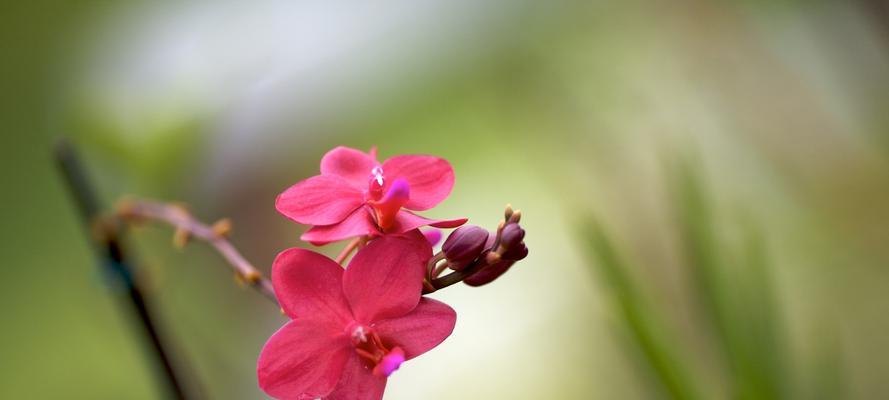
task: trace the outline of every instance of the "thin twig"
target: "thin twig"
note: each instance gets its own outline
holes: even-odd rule
[[[427,261],[426,270],[426,277],[427,281],[430,281],[438,276],[433,273],[436,269],[436,264],[440,261],[445,259],[444,251],[439,251],[438,253],[434,254],[432,258]]]
[[[449,263],[447,261],[435,267],[431,275],[431,279],[433,279],[437,278],[449,267]]]
[[[363,246],[363,244],[366,239],[362,236],[363,237],[358,237],[349,243],[337,257],[335,262],[342,265],[352,252],[356,249]]]
[[[203,240],[215,248],[231,266],[237,277],[272,301],[278,304],[271,281],[263,276],[259,270],[243,257],[226,236],[231,227],[227,220],[222,220],[211,226],[203,223],[195,218],[182,206],[147,200],[125,199],[118,204],[118,214],[125,219],[148,220],[154,220],[166,223],[176,228],[176,244],[184,245],[187,240],[192,237]]]
[[[423,294],[429,294],[462,281],[481,269],[487,265],[484,259],[478,259],[468,266],[461,270],[452,272],[449,274],[441,277],[437,277],[429,281],[429,285],[424,287]]]

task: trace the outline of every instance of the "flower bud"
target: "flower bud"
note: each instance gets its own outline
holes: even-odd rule
[[[517,245],[512,247],[507,250],[501,255],[501,259],[506,260],[514,261],[518,261],[524,259],[528,254],[528,249],[523,241]]]
[[[508,271],[515,261],[507,260],[503,260],[491,265],[487,265],[479,271],[464,279],[465,284],[476,287],[490,283]]]
[[[476,272],[464,279],[464,283],[471,286],[481,286],[489,283],[495,280],[505,273],[518,261],[525,258],[528,254],[528,249],[524,242],[525,231],[517,222],[507,222],[500,230],[500,240],[496,249],[490,249],[491,243],[487,244],[489,248],[478,258],[486,263]],[[515,216],[518,210],[512,215]]]
[[[507,249],[512,248],[516,246],[521,243],[525,235],[525,231],[516,223],[511,223],[506,225],[503,229],[501,233],[501,238],[500,245]]]
[[[512,208],[511,204],[507,204],[505,208],[504,215],[504,220],[509,220],[514,212],[513,208]]]
[[[488,230],[472,225],[467,225],[459,228],[452,232],[442,246],[443,251],[451,269],[457,270],[461,270],[478,258],[478,257],[484,249],[489,236]]]
[[[528,250],[523,241],[525,234],[525,232],[518,223],[510,223],[505,226],[501,232],[501,239],[498,251],[502,259],[506,260],[517,261],[526,257],[528,253]]]

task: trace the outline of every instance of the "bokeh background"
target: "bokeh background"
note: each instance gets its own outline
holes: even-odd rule
[[[889,9],[883,1],[487,1],[391,1],[378,3],[259,1],[126,2],[41,0],[0,5],[0,91],[2,206],[0,289],[0,399],[164,398],[130,315],[95,266],[86,234],[50,156],[53,140],[66,135],[76,144],[107,205],[123,194],[186,202],[205,221],[229,216],[235,225],[233,240],[249,259],[266,271],[278,250],[299,245],[300,228],[274,212],[274,197],[285,187],[317,172],[319,157],[336,145],[379,149],[383,158],[400,153],[431,153],[451,160],[458,179],[451,197],[427,217],[469,217],[474,224],[494,227],[507,201],[523,211],[530,256],[501,279],[480,289],[457,285],[434,295],[459,311],[454,335],[431,353],[410,362],[389,380],[389,399],[889,398],[889,86]],[[168,227],[152,225],[137,228],[129,238],[154,309],[195,394],[214,399],[264,398],[255,383],[255,360],[261,346],[285,319],[258,294],[238,287],[217,255],[199,243],[174,251]],[[341,244],[320,249],[334,255]]]

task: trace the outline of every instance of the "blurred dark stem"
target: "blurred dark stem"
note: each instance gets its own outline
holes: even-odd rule
[[[146,303],[145,296],[134,277],[127,254],[121,242],[121,230],[118,224],[105,221],[100,218],[101,205],[94,189],[72,146],[67,140],[61,139],[55,144],[54,157],[81,215],[83,221],[87,229],[88,236],[104,274],[115,279],[115,284],[122,288],[122,294],[119,299],[121,303],[128,303],[143,334],[143,338],[161,377],[169,398],[182,399],[186,398],[181,379],[177,375],[170,359],[169,353],[159,335],[157,325],[149,307]]]
[[[889,39],[889,4],[884,0],[859,0],[858,2],[864,10],[866,15],[877,25],[886,39]]]

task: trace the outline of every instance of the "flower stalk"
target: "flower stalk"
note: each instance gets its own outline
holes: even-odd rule
[[[365,245],[367,240],[366,237],[357,237],[350,242],[337,257],[335,260],[338,264],[342,265],[355,250],[360,248]]]

